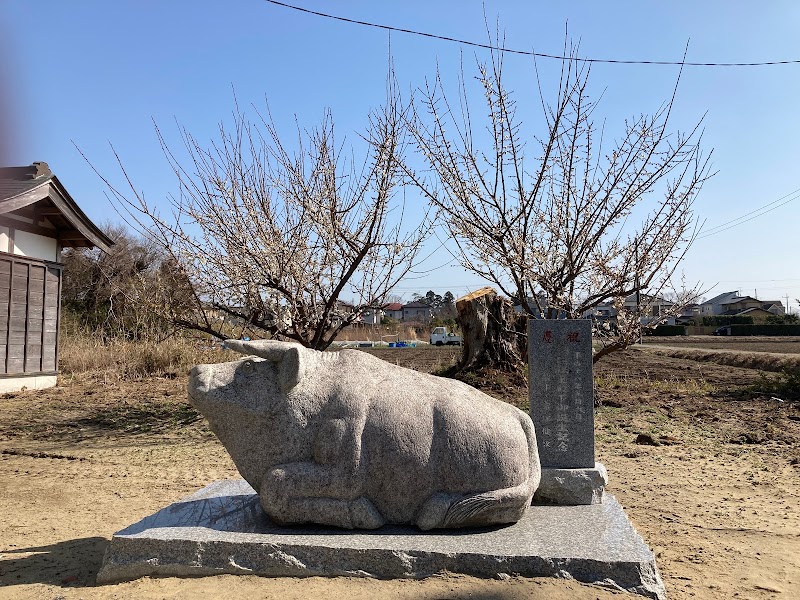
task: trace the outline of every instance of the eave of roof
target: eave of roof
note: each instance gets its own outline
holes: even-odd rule
[[[114,242],[106,235],[86,216],[55,175],[51,174],[28,179],[2,177],[19,170],[21,175],[24,168],[8,168],[0,170],[0,214],[11,213],[46,199],[52,202],[66,222],[77,232],[76,237],[63,245],[79,245],[75,242],[82,242],[98,248],[107,253]]]
[[[767,313],[770,312],[761,307],[751,307],[738,312],[735,314],[742,315],[748,313],[754,312],[758,311],[759,312]]]

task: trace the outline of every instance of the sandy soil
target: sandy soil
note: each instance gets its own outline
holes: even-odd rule
[[[560,580],[515,578],[489,581],[447,574],[420,581],[380,581],[344,578],[274,579],[236,576],[148,579],[97,588],[93,582],[111,533],[217,479],[237,476],[228,456],[184,400],[185,378],[129,382],[75,379],[46,392],[9,394],[0,399],[0,598],[91,599],[132,598],[398,598],[599,599],[629,597],[603,589]],[[652,546],[670,598],[799,598],[800,592],[800,404],[757,397],[747,390],[757,375],[752,371],[654,356],[645,352],[628,351],[602,360],[597,369],[598,394],[602,404],[596,413],[597,455],[610,472],[609,491],[618,497],[644,539]],[[451,349],[405,349],[385,355],[386,359],[426,370],[442,368],[452,359]],[[494,382],[487,391],[525,406],[524,389]]]

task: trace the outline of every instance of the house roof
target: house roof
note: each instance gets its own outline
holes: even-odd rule
[[[735,296],[729,299],[719,302],[719,304],[732,304],[744,301],[748,301],[761,302],[758,300],[750,296]]]
[[[402,308],[431,308],[428,304],[423,302],[415,301],[416,302],[412,302],[404,304]]]
[[[383,309],[389,311],[398,311],[402,310],[404,304],[397,302],[393,303],[391,303],[384,305]]]
[[[0,167],[0,215],[10,213],[32,220],[32,224],[25,224],[25,229],[33,233],[57,238],[63,247],[97,247],[107,253],[114,242],[93,223],[78,206],[55,175],[51,172],[46,162],[36,162],[29,166],[23,167]],[[45,221],[52,225],[53,230],[40,225]]]
[[[774,307],[783,309],[784,307],[781,300],[767,300],[765,301],[761,301],[762,308],[768,309]]]
[[[720,304],[733,298],[738,297],[738,291],[731,291],[720,294],[702,303],[702,304],[706,305],[711,304]]]

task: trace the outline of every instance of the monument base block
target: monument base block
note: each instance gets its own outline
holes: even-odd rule
[[[605,467],[600,463],[595,463],[595,468],[572,469],[542,468],[541,482],[533,498],[533,504],[580,505],[602,504],[603,500],[603,491],[608,482],[608,476]]]
[[[145,576],[193,576],[223,574],[245,574],[275,577],[332,576],[356,576],[382,578],[424,578],[444,571],[488,578],[504,574],[531,577],[552,576],[624,590],[659,600],[667,597],[652,554],[613,497],[607,494],[602,503],[588,506],[531,506],[521,521],[511,526],[423,532],[411,526],[386,526],[376,530],[356,531],[314,526],[278,527],[266,517],[252,488],[242,480],[218,481],[113,535],[97,578],[98,584],[129,580]]]

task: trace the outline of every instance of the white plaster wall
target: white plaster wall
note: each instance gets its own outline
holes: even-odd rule
[[[0,252],[9,252],[9,242],[8,231],[9,231],[7,227],[0,227]]]
[[[9,378],[0,378],[0,393],[16,392],[25,388],[29,390],[42,389],[53,387],[57,384],[57,376],[53,375],[47,375],[45,376],[24,376]]]
[[[22,231],[17,229],[14,233],[14,254],[51,261],[58,261],[58,243],[56,239]]]

